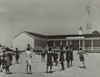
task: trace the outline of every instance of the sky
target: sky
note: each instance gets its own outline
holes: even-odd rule
[[[90,21],[92,25],[91,30],[91,32],[95,30],[98,30],[100,33],[100,7],[100,0],[0,0],[0,44],[8,46],[10,46],[12,45],[12,41],[15,36],[24,31],[29,31],[41,34],[48,35],[55,35],[78,34],[79,27],[82,26],[83,30],[83,33],[86,33],[86,26],[88,14],[87,13],[86,8],[89,4],[90,8],[90,12],[89,23]]]

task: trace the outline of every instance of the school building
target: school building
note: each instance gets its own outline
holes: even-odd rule
[[[29,43],[31,47],[36,50],[39,50],[43,47],[47,47],[47,42],[48,44],[47,37],[47,36],[40,34],[35,33],[27,31],[25,31],[19,34],[15,37],[14,36],[13,43],[13,49],[17,48],[22,51],[26,49],[26,48]]]
[[[51,47],[57,47],[61,46],[65,47],[71,45],[72,45],[72,46],[74,50],[78,50],[80,48],[84,49],[82,50],[92,51],[93,52],[94,51],[99,52],[100,50],[100,34],[87,34],[79,35],[75,34],[77,35],[60,35],[48,36],[48,46]]]
[[[32,48],[36,49],[34,50],[39,50],[44,46],[45,48],[50,47],[55,47],[59,49],[60,47],[61,46],[65,47],[71,45],[72,45],[72,46],[74,50],[78,50],[79,48],[83,48],[81,49],[86,50],[92,52],[100,52],[100,34],[98,33],[93,32],[92,34],[81,34],[65,35],[51,35],[47,36],[31,32],[26,31],[24,32],[23,32],[16,36],[13,40],[13,47],[16,48],[16,47],[20,49],[20,50],[24,50],[26,48],[27,44],[30,44]]]

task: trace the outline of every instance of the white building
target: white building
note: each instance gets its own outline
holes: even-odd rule
[[[23,32],[16,36],[13,40],[13,49],[17,48],[22,51],[26,49],[28,43],[29,44],[30,44],[31,47],[36,50],[40,50],[43,46],[46,47],[47,47],[47,42],[48,44],[47,39],[47,37],[43,35],[30,32],[26,31],[24,32]]]

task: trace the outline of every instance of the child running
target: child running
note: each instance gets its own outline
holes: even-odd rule
[[[81,47],[77,54],[78,56],[79,54],[79,58],[83,65],[83,68],[86,68],[84,61],[85,61],[84,57],[83,53],[84,55],[84,51],[82,49]]]

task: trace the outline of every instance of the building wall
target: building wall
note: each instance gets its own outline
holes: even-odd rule
[[[23,33],[18,36],[13,40],[13,46],[14,50],[16,47],[20,49],[18,50],[25,50],[25,49],[27,46],[27,44],[30,44],[32,48],[34,48],[36,50],[41,50],[43,46],[46,48],[47,48],[47,46],[51,47],[55,47],[53,46],[60,48],[61,44],[63,47],[69,46],[71,44],[74,50],[80,49],[77,47],[79,47],[83,48],[83,40],[80,40],[80,47],[79,44],[79,39],[75,40],[75,39],[70,40],[69,38],[69,40],[63,39],[64,40],[61,39],[57,40],[55,39],[53,40],[41,38],[33,37],[32,35],[32,37],[29,35],[25,33]],[[87,40],[84,41],[84,47],[85,49],[90,50],[92,49],[93,51],[93,47],[95,50],[95,48],[99,48],[100,50],[100,39],[96,39],[96,37],[94,41],[91,37],[91,39]],[[93,46],[92,43],[92,39],[93,41]]]
[[[22,51],[26,49],[28,43],[29,44],[30,44],[31,47],[34,48],[34,38],[33,38],[25,33],[23,33],[21,34],[14,39],[13,40],[13,46],[14,50],[17,46],[18,49]]]
[[[34,41],[34,49],[37,50],[41,50],[43,46],[44,47],[47,48],[48,41],[46,40],[48,39],[39,38],[35,38]]]
[[[55,48],[59,50],[62,45],[65,49],[67,45],[68,47],[69,41],[63,40],[49,40],[48,43],[48,47],[57,47]]]
[[[85,47],[91,47],[91,40],[85,40]]]
[[[73,39],[73,40],[67,40],[65,39],[65,40],[51,40],[48,42],[48,45],[49,47],[53,47],[54,46],[54,42],[55,42],[55,46],[57,48],[58,47],[59,48],[61,46],[61,41],[62,41],[62,45],[64,48],[65,46],[69,46],[71,44],[74,50],[78,50],[79,49],[79,47],[85,49],[85,50],[89,50],[89,51],[96,51],[96,50],[100,50],[100,40],[96,39],[94,41],[92,38],[90,40],[80,40],[80,46],[79,46],[79,40],[77,39],[77,40],[75,40]],[[92,40],[93,40],[93,45],[92,45]],[[83,42],[85,42],[83,43]],[[83,45],[84,44],[84,45]],[[92,47],[93,46],[93,47]]]
[[[72,45],[72,46],[74,50],[78,50],[80,46],[80,48],[81,48],[85,50],[87,50],[91,52],[100,52],[100,39],[99,39],[95,37],[96,38],[89,38],[88,40],[86,37],[84,41],[84,39],[82,40],[81,38],[81,40],[79,39],[75,40],[76,39],[69,40],[71,39],[68,40],[64,39],[66,40],[62,39],[64,40],[58,39],[60,40],[53,39],[55,40],[51,39],[53,40],[49,40],[48,45],[49,47],[53,47],[55,45],[56,48],[60,48],[61,44],[61,40],[62,41],[62,45],[63,47],[67,46]],[[79,41],[80,40],[80,45],[79,47],[79,45]],[[93,41],[94,42],[92,42],[92,41]],[[54,44],[54,42],[55,42],[55,43]],[[93,43],[93,46],[92,44]]]
[[[53,41],[48,41],[48,45],[49,47],[53,47]]]
[[[60,41],[61,42],[62,41],[57,40],[59,41],[55,41],[55,47],[60,47],[61,45]]]

